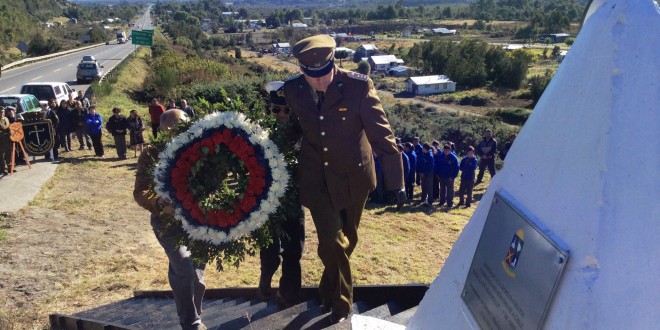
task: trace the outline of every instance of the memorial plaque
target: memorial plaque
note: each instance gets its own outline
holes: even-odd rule
[[[543,231],[509,199],[496,192],[461,294],[463,300],[482,329],[539,329],[550,306],[554,294],[569,256],[567,249],[548,236],[548,231]]]

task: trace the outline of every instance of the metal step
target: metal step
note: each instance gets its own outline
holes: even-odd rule
[[[389,317],[386,317],[385,320],[388,321],[399,324],[403,325],[407,325],[407,324],[416,311],[418,306],[416,306],[402,312]]]
[[[241,329],[279,330],[284,329],[299,329],[307,322],[311,319],[321,314],[320,300],[316,299],[312,299],[275,313],[250,323]]]

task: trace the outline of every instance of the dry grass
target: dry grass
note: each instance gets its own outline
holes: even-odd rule
[[[104,141],[106,149],[106,158],[95,158],[89,150],[63,153],[64,161],[59,165],[53,178],[46,183],[37,197],[21,211],[11,214],[5,221],[7,238],[0,242],[0,321],[0,329],[42,329],[47,327],[47,316],[52,313],[71,313],[131,297],[133,290],[168,289],[166,257],[151,231],[147,212],[134,202],[132,196],[136,159],[117,160],[108,135]],[[398,214],[388,207],[368,205],[361,222],[360,241],[353,257],[355,284],[430,283],[441,267],[452,245],[474,209],[454,209],[448,212],[437,209],[430,212],[422,208],[407,206]],[[149,70],[143,61],[144,51],[122,72],[111,96],[97,100],[102,115],[107,118],[112,107],[135,108],[145,114],[145,105],[136,104],[125,95],[140,88]],[[217,272],[211,264],[207,273],[207,287],[256,286],[260,267],[257,257],[250,257],[239,268]],[[311,218],[307,216],[306,244],[302,261],[303,285],[317,285],[322,267],[316,254],[317,240]],[[486,186],[480,184],[474,195],[480,196]]]

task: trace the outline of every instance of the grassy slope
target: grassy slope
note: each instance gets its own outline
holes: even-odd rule
[[[104,133],[107,158],[99,159],[91,156],[88,150],[63,153],[65,160],[58,167],[56,173],[30,205],[11,217],[13,226],[7,230],[7,238],[0,243],[0,260],[15,267],[7,272],[0,269],[0,281],[5,283],[5,292],[0,286],[0,293],[9,298],[0,304],[0,329],[44,328],[49,313],[71,313],[131,297],[133,290],[169,289],[167,281],[167,261],[148,224],[148,213],[135,204],[132,197],[135,157],[122,161],[117,160],[108,135]],[[405,206],[401,213],[394,213],[391,207],[368,205],[361,222],[360,241],[352,259],[355,284],[430,283],[439,271],[453,243],[474,210],[454,209],[447,213],[439,210],[429,212],[418,207]],[[138,54],[120,75],[111,95],[96,101],[104,118],[109,117],[111,107],[136,108],[145,117],[146,105],[136,104],[127,95],[139,89],[150,70],[143,59],[149,51],[142,47]],[[259,270],[258,258],[250,257],[237,269],[229,269],[221,273],[208,266],[207,283],[209,288],[257,285]],[[302,263],[304,285],[317,285],[322,269],[316,253],[317,242],[313,224],[308,214],[306,242]],[[481,184],[474,194],[479,197],[486,186]]]

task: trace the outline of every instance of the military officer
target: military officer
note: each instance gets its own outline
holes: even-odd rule
[[[397,190],[398,209],[405,198],[401,155],[395,143],[395,139],[372,82],[367,76],[337,68],[334,63],[335,40],[328,35],[316,35],[300,41],[293,46],[293,55],[298,59],[302,74],[290,78],[285,82],[284,91],[287,102],[291,107],[291,120],[299,125],[302,137],[299,157],[299,187],[301,203],[309,209],[316,227],[319,242],[318,253],[324,267],[323,273],[319,287],[325,311],[331,311],[330,320],[334,323],[343,321],[351,314],[352,298],[352,280],[349,260],[358,240],[357,231],[363,209],[369,194],[375,187],[376,179],[373,156],[377,155],[384,174],[384,185],[386,190]]]

